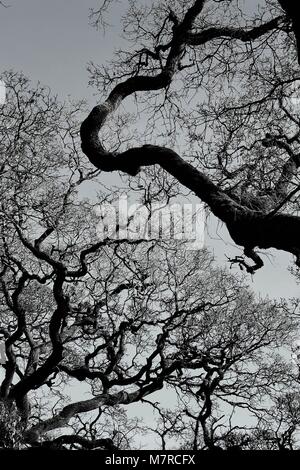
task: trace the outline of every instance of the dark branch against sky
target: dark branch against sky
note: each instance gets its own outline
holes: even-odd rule
[[[23,71],[32,81],[39,81],[48,86],[62,97],[70,96],[75,99],[84,98],[93,103],[95,90],[88,86],[89,75],[85,67],[90,60],[100,64],[112,58],[114,49],[120,46],[121,42],[119,21],[127,2],[115,2],[109,20],[112,28],[106,28],[106,33],[98,31],[89,24],[89,9],[97,6],[99,2],[95,0],[84,2],[80,0],[66,0],[62,2],[58,0],[10,0],[8,8],[2,9],[0,19],[0,40],[2,45],[1,58],[1,70],[13,69]],[[276,251],[276,255],[272,260],[272,255],[263,270],[255,274],[253,281],[253,286],[262,293],[279,296],[289,296],[296,295],[297,287],[293,277],[288,273],[286,268],[291,260],[290,256]],[[207,241],[221,263],[225,263],[224,249],[224,239],[227,244],[225,252],[229,257],[240,253],[232,244],[226,229],[211,218]],[[245,2],[245,7],[249,13],[254,10],[259,2],[250,0]],[[114,176],[110,174],[105,174],[105,182],[114,181]]]

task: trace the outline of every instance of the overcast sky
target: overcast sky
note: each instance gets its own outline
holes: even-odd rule
[[[92,96],[92,90],[88,88],[88,74],[86,70],[86,64],[91,60],[101,63],[110,57],[116,44],[117,28],[112,26],[105,36],[89,25],[88,17],[90,8],[97,5],[97,0],[7,0],[6,4],[11,6],[0,11],[1,70],[12,68],[22,71],[35,81],[39,80],[63,96],[68,95],[79,98]]]
[[[95,104],[93,98],[93,90],[88,87],[88,74],[86,70],[86,64],[91,60],[99,64],[104,62],[112,56],[115,47],[119,47],[120,41],[118,33],[120,14],[127,2],[120,2],[116,4],[113,16],[115,24],[107,31],[105,36],[90,26],[88,20],[89,8],[97,6],[97,0],[7,0],[8,8],[2,8],[0,14],[1,67],[1,71],[13,68],[18,71],[22,71],[34,81],[40,80],[43,84],[50,86],[53,91],[63,97],[70,95],[75,98],[87,98],[91,106]],[[298,289],[293,276],[287,271],[287,267],[292,257],[286,254],[277,252],[275,257],[264,258],[267,266],[256,273],[253,280],[249,276],[249,282],[259,293],[279,297],[297,296]],[[227,256],[241,254],[233,245],[224,227],[215,222],[210,224],[206,240],[220,262],[224,264]],[[257,0],[246,0],[247,4],[252,6]],[[110,175],[105,175],[106,181]]]

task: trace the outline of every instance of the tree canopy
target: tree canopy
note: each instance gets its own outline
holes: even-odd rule
[[[117,202],[128,187],[152,213],[154,201],[169,201],[187,190],[200,198],[214,215],[225,223],[233,240],[254,263],[242,258],[231,259],[251,274],[264,265],[257,249],[276,248],[294,254],[300,267],[298,177],[300,137],[297,94],[299,87],[299,21],[292,1],[261,0],[254,10],[238,0],[206,0],[141,2],[130,0],[122,21],[124,47],[108,65],[89,64],[90,80],[104,99],[89,112],[85,102],[69,99],[62,103],[46,86],[33,84],[22,72],[9,71],[0,75],[7,87],[7,101],[0,109],[0,230],[0,339],[5,345],[5,360],[0,369],[0,448],[105,449],[111,450],[141,447],[145,440],[160,449],[299,449],[300,416],[299,389],[299,300],[272,300],[253,295],[246,278],[217,266],[207,249],[188,250],[186,240],[115,236],[99,230],[101,207]],[[107,0],[90,13],[90,22],[96,27],[108,27],[110,6],[115,2]],[[106,187],[103,173],[119,171],[123,187]],[[115,224],[116,235],[122,232],[121,224]],[[86,192],[86,186],[95,188],[93,195]]]

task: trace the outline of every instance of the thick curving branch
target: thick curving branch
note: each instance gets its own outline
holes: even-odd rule
[[[248,30],[245,30],[241,28],[221,27],[216,28],[212,27],[204,30],[198,33],[192,33],[188,34],[186,42],[190,45],[197,46],[202,45],[212,40],[219,38],[237,39],[243,42],[249,42],[259,38],[269,32],[279,27],[282,22],[285,18],[284,16],[279,16],[267,22]]]
[[[249,271],[253,272],[264,264],[259,256],[253,251],[256,247],[265,249],[275,248],[289,252],[296,256],[296,262],[300,267],[300,218],[285,214],[277,214],[267,217],[265,211],[254,210],[240,203],[213,183],[205,174],[196,169],[171,149],[150,145],[130,149],[122,153],[115,154],[105,150],[98,136],[106,120],[118,107],[125,98],[136,92],[164,89],[169,86],[175,74],[180,69],[180,59],[187,45],[192,42],[200,44],[224,35],[236,39],[244,41],[251,41],[278,27],[282,17],[277,18],[265,24],[244,32],[240,30],[225,28],[206,30],[202,33],[193,34],[192,29],[196,18],[201,12],[205,1],[196,1],[186,14],[181,23],[174,25],[173,36],[166,61],[160,73],[155,76],[134,76],[117,85],[112,91],[105,102],[95,107],[81,125],[82,150],[96,168],[106,172],[121,171],[133,176],[137,175],[142,167],[158,164],[208,205],[215,216],[225,223],[234,242],[244,247],[246,256],[250,256],[255,265],[249,267]]]
[[[40,437],[50,431],[67,426],[72,418],[77,415],[95,410],[102,406],[127,405],[141,399],[141,398],[162,388],[162,382],[159,380],[151,384],[134,392],[128,393],[123,391],[113,394],[108,394],[108,393],[99,395],[91,399],[77,402],[66,406],[55,416],[39,423],[26,431],[24,437],[27,443],[34,444],[39,441]]]
[[[22,336],[26,326],[25,315],[24,311],[19,301],[19,298],[25,286],[28,277],[27,273],[23,273],[18,282],[18,284],[10,299],[9,293],[3,280],[2,283],[2,289],[8,305],[17,318],[17,328],[12,334],[7,336],[5,343],[6,353],[8,360],[6,366],[5,377],[0,388],[0,398],[7,398],[12,385],[17,366],[16,357],[13,349],[14,345]]]
[[[61,361],[63,357],[63,343],[61,335],[64,321],[70,310],[69,301],[68,296],[64,294],[63,287],[65,280],[65,269],[60,269],[57,273],[56,278],[53,283],[53,294],[57,307],[51,318],[49,326],[49,334],[52,346],[52,351],[44,363],[31,374],[30,375],[26,375],[15,385],[10,389],[9,398],[14,399],[17,404],[22,403],[22,401],[29,391],[37,388],[44,384],[48,377],[55,369]]]
[[[111,393],[105,392],[91,399],[77,402],[66,406],[55,416],[39,423],[26,431],[24,438],[30,444],[36,444],[44,434],[55,429],[66,427],[72,418],[79,414],[89,412],[97,409],[102,406],[128,405],[138,401],[150,394],[159,390],[163,387],[164,380],[177,370],[184,368],[186,369],[195,370],[206,366],[208,360],[203,356],[196,360],[176,359],[166,366],[163,359],[163,352],[162,352],[167,334],[165,333],[157,337],[157,347],[148,359],[146,365],[142,367],[136,375],[130,378],[114,380],[108,383],[108,379],[105,380],[110,389],[112,386],[131,385],[137,382],[151,367],[153,359],[159,355],[161,359],[162,370],[154,380],[147,377],[143,385],[140,384],[138,390],[131,392],[121,391],[117,393]],[[75,378],[102,378],[99,374],[91,372],[86,369],[71,370],[68,368],[60,368]],[[84,375],[80,376],[81,372]]]
[[[140,164],[131,168],[124,158],[117,161],[117,156],[106,151],[102,145],[98,135],[108,116],[114,112],[125,98],[139,91],[146,91],[163,89],[169,86],[174,75],[178,70],[180,59],[185,49],[187,35],[190,31],[196,18],[200,13],[204,6],[205,0],[197,0],[191,8],[187,12],[182,22],[177,25],[173,30],[173,36],[170,49],[165,64],[160,73],[155,76],[139,76],[131,77],[125,81],[117,85],[110,94],[107,100],[101,105],[95,107],[84,122],[82,123],[80,131],[83,151],[94,165],[104,171],[112,171],[119,170],[135,176],[139,170]],[[101,162],[99,160],[100,156]]]

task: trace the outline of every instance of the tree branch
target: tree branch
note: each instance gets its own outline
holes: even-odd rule
[[[198,33],[189,33],[186,39],[186,43],[190,45],[197,46],[218,38],[222,38],[237,39],[243,42],[249,42],[259,38],[269,32],[270,32],[278,27],[284,18],[284,16],[279,16],[265,23],[248,30],[244,30],[240,28],[221,27],[217,28],[212,27],[202,31]]]
[[[115,394],[101,394],[91,399],[70,404],[63,408],[59,414],[34,426],[25,433],[25,438],[26,442],[33,444],[38,441],[41,436],[47,432],[59,428],[67,426],[69,422],[75,415],[92,411],[102,406],[127,405],[136,401],[140,400],[140,398],[160,389],[162,385],[161,381],[156,381],[149,385],[134,392],[129,393],[122,391]]]
[[[300,65],[300,20],[298,6],[297,2],[296,2],[292,0],[278,0],[279,3],[290,19],[291,18],[293,31],[295,35],[298,55],[298,61]]]
[[[204,1],[195,1],[193,5],[187,12],[182,22],[173,28],[173,37],[167,58],[161,72],[155,76],[138,76],[132,77],[117,85],[103,104],[96,106],[82,124],[81,129],[82,150],[87,156],[92,164],[101,170],[106,172],[121,171],[133,176],[138,174],[141,167],[158,164],[186,187],[195,193],[201,200],[207,204],[215,216],[225,223],[234,242],[246,248],[246,252],[251,253],[251,258],[256,260],[255,268],[262,265],[254,251],[254,247],[265,248],[275,248],[287,251],[295,255],[300,266],[300,218],[278,213],[271,218],[266,218],[265,213],[254,210],[240,204],[219,188],[204,174],[185,161],[173,150],[162,147],[147,145],[142,147],[130,149],[122,153],[112,154],[105,150],[99,138],[99,133],[108,116],[113,113],[127,96],[139,91],[146,91],[163,89],[170,85],[174,75],[179,69],[181,56],[189,40],[206,41],[215,37],[225,35],[245,41],[255,39],[277,27],[283,17],[278,17],[263,25],[256,27],[249,31],[244,31],[228,28],[218,29],[210,29],[196,35],[192,35],[191,30],[195,20],[204,7]]]

